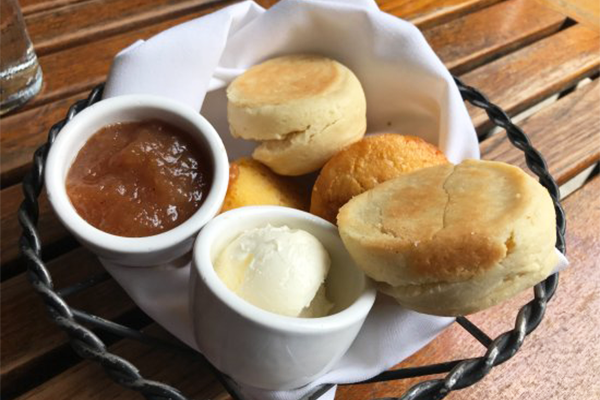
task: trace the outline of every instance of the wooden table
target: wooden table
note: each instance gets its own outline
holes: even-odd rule
[[[561,275],[559,288],[540,327],[528,339],[514,359],[493,370],[480,384],[450,395],[450,399],[600,399],[600,202],[600,178],[595,176],[600,155],[600,90],[599,85],[600,45],[596,2],[578,1],[564,8],[558,0],[445,0],[433,1],[381,0],[379,5],[385,11],[416,23],[449,69],[467,83],[480,89],[516,119],[548,161],[550,170],[564,190],[564,205],[568,218],[567,246],[572,266]],[[96,364],[79,359],[67,344],[66,335],[48,320],[43,304],[27,282],[17,245],[20,232],[15,212],[22,199],[19,182],[30,165],[33,151],[44,142],[50,125],[64,117],[69,105],[105,79],[114,54],[137,39],[146,38],[171,26],[221,8],[234,1],[180,0],[20,0],[28,28],[44,71],[44,88],[34,100],[1,120],[1,212],[2,234],[1,361],[2,399],[133,399],[142,397],[113,383]],[[197,362],[132,341],[100,333],[111,350],[133,362],[146,377],[174,385],[191,398],[228,398],[219,384]],[[103,271],[96,258],[77,244],[56,219],[42,195],[40,223],[44,255],[57,287],[64,287]],[[72,306],[160,335],[165,333],[139,310],[113,280],[108,279],[67,299]],[[456,324],[398,367],[415,366],[480,355],[484,349]],[[530,290],[504,304],[471,317],[493,338],[512,326],[518,308],[531,297]],[[339,387],[337,399],[355,400],[400,395],[418,380]],[[483,157],[524,166],[522,155],[499,132],[480,143]],[[468,107],[478,132],[488,134],[491,125],[482,111]],[[267,8],[275,1],[259,1]]]

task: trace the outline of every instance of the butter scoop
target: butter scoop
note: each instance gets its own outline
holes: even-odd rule
[[[282,315],[296,317],[321,317],[328,314],[333,305],[326,297],[324,283],[330,268],[331,261],[328,252],[320,241],[306,231],[290,228],[286,226],[278,227],[268,225],[243,232],[224,248],[214,264],[216,273],[229,289],[248,302],[262,309]]]

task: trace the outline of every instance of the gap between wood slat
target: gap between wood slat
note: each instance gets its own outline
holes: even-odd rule
[[[128,340],[122,340],[109,347],[111,351],[129,360],[133,360],[144,376],[167,383],[178,388],[190,398],[225,399],[224,390],[212,376],[198,361],[159,349],[152,349],[140,343]],[[18,398],[20,400],[28,399],[33,400],[54,400],[56,393],[60,393],[66,399],[71,398],[79,400],[93,399],[110,399],[138,397],[131,392],[124,392],[123,388],[110,380],[98,365],[88,361],[83,361],[65,372]],[[149,334],[172,339],[164,330],[153,323],[144,330]]]
[[[1,277],[2,281],[10,278],[16,274],[24,271],[25,265],[20,258],[19,239],[22,231],[17,218],[17,211],[23,199],[21,185],[15,185],[4,189],[0,193],[1,204],[0,225],[0,232],[2,239],[0,246],[2,256]],[[40,211],[38,225],[38,229],[43,247],[43,257],[47,261],[67,251],[71,250],[77,246],[76,242],[58,220],[51,209],[44,191],[40,196],[39,201]]]
[[[431,46],[450,71],[456,75],[460,75],[494,59],[497,59],[515,50],[526,46],[559,31],[566,21],[566,17],[559,13],[530,0],[509,0],[455,19],[447,23],[422,31],[425,37]]]
[[[576,25],[562,31],[474,70],[462,76],[463,81],[485,93],[491,101],[499,105],[510,115],[515,115],[550,96],[568,88],[579,81],[596,73],[600,64],[600,37],[598,33],[580,25]],[[479,133],[484,132],[490,129],[492,125],[484,111],[468,105],[469,112]]]
[[[560,187],[561,201],[567,199],[571,195],[576,192],[597,175],[598,171],[598,163],[597,163],[585,169],[577,175],[572,178],[566,182]]]
[[[194,13],[217,5],[221,7],[235,2],[238,0],[184,0],[177,2],[166,0],[157,0],[153,2],[149,2],[142,0],[93,0],[27,16],[25,20],[28,26],[28,30],[38,56],[44,55],[78,45],[88,44],[99,38],[106,38],[127,31]]]
[[[3,120],[4,128],[9,121],[14,121],[15,132],[19,133],[14,137],[14,145],[18,146],[12,151],[9,143],[3,140],[3,163],[10,162],[11,157],[24,157],[29,160],[32,153],[39,143],[40,135],[36,133],[30,139],[20,133],[19,130],[23,120],[27,120],[30,125],[34,121],[38,124],[42,138],[45,137],[45,126],[62,118],[64,111],[76,98],[70,98],[56,103],[52,103],[39,109],[33,109],[15,117]],[[19,229],[14,213],[16,212],[20,199],[15,200],[15,197],[7,196],[2,208],[3,216],[3,236],[9,239],[2,242],[2,246],[4,251],[3,256],[4,260],[9,262],[8,274],[10,275],[23,269],[14,261],[18,252],[16,246]],[[541,47],[548,46],[543,42],[562,35],[561,40],[563,45],[568,45],[575,42],[583,33],[584,37],[589,37],[589,31],[576,26],[544,40],[524,50],[535,53],[538,50],[532,50],[531,47]],[[515,79],[510,83],[521,87],[520,90],[525,91],[535,85],[528,84],[524,86],[523,81],[527,83],[533,81],[538,82],[546,77],[537,76],[535,66],[524,69],[532,76],[526,76],[522,74],[515,77],[511,75],[505,76],[506,80]],[[490,80],[484,79],[476,87],[480,88],[483,92],[488,94],[493,101],[498,97],[506,96],[505,92],[512,89],[503,89],[496,86],[494,80],[490,86]],[[43,215],[50,215],[49,225],[41,230],[44,232],[52,232],[52,228],[59,232],[55,235],[50,234],[43,243],[52,243],[55,237],[60,241],[64,234],[61,226],[57,222],[52,220],[54,218],[46,205],[46,211]],[[590,60],[597,64],[598,60],[596,54],[591,57],[587,55],[569,68],[577,69],[579,65],[589,66]],[[494,63],[493,67],[497,70],[500,75],[505,74],[502,64],[507,64],[504,58]],[[28,167],[28,163],[23,163],[17,158],[17,162],[22,165],[21,169],[17,168],[12,171],[17,173],[23,171]],[[574,78],[567,75],[556,75],[556,79],[560,80],[566,78],[572,80]],[[65,245],[67,249],[73,246],[73,241],[68,241]],[[521,101],[524,103],[532,102],[532,100],[525,97]],[[487,71],[485,76],[491,76],[496,77],[498,76]],[[480,120],[484,123],[488,123],[487,118]],[[26,143],[31,143],[32,147],[28,149]],[[504,102],[500,100],[500,106],[505,106]],[[475,79],[481,78],[482,71]],[[6,129],[4,132],[3,139],[6,139]],[[521,96],[524,94],[520,92],[516,96]],[[489,68],[488,65],[480,69]],[[513,100],[512,96],[506,100]],[[19,180],[19,175],[14,177]],[[577,75],[582,72],[576,71]],[[543,85],[539,85],[543,90]],[[20,189],[14,189],[13,190],[20,191]],[[46,219],[42,218],[42,223]],[[535,89],[539,92],[540,88]],[[20,267],[15,269],[13,266]],[[2,181],[6,182],[7,178]],[[521,57],[526,58],[526,55]],[[466,74],[469,76],[473,74]],[[50,254],[53,256],[57,254]],[[569,63],[570,59],[566,62]]]
[[[598,127],[598,115],[600,115],[600,80],[596,81],[573,92],[550,105],[520,123],[519,127],[526,133],[534,146],[540,151],[547,161],[550,173],[554,176],[560,186],[596,162],[600,159],[600,131]],[[519,166],[528,172],[523,153],[515,149],[502,132],[485,140],[481,145],[482,158],[502,161]]]
[[[549,97],[527,109],[511,117],[511,121],[516,125],[520,125],[521,122],[556,102],[558,100],[572,93],[576,90],[580,89],[593,82],[593,76],[581,80],[574,85],[564,90]],[[496,134],[504,132],[502,128],[498,127],[494,127],[486,132],[481,133],[479,137],[490,137]]]
[[[179,19],[96,42],[92,48],[82,46],[41,58],[42,67],[53,79],[47,82],[38,96],[24,109],[18,114],[6,117],[2,122],[4,133],[2,141],[2,183],[5,187],[18,181],[28,167],[31,155],[37,146],[43,142],[39,139],[45,136],[49,126],[63,117],[70,103],[63,101],[65,97],[87,90],[104,79],[112,60],[112,55],[140,37],[149,37],[175,23],[179,23],[198,15],[191,15]],[[497,11],[490,14],[488,9],[470,14],[464,22],[466,26],[462,32],[455,24],[453,28],[461,43],[468,43],[469,35],[475,35],[474,28],[478,28],[479,36],[491,37],[489,46],[497,51],[505,52],[514,47],[514,43],[532,40],[549,33],[558,27],[563,18],[552,11],[541,10],[539,20],[531,21],[517,29],[495,29],[510,23],[510,17],[504,25],[503,18],[494,15],[512,14],[515,10],[534,11],[541,7],[537,4],[529,5],[519,0],[513,0],[489,8]],[[459,45],[460,50],[447,50],[455,47],[455,43],[447,40],[438,32],[430,37],[433,47],[449,65],[458,70],[467,70],[491,57],[495,57],[492,51],[485,49],[485,43],[475,43],[471,45]],[[27,126],[34,122],[37,127],[21,133],[22,119],[28,121]],[[495,18],[497,22],[485,25],[483,16],[487,18]],[[80,66],[75,60],[86,59],[86,64]],[[46,105],[40,109],[39,104],[53,101],[57,103]],[[59,106],[63,108],[59,113],[55,112]],[[85,97],[85,92],[76,97]]]
[[[48,318],[46,309],[40,296],[34,291],[25,274],[3,281],[0,287],[2,294],[0,301],[2,315],[0,337],[3,346],[0,361],[0,370],[2,382],[2,397],[8,394],[30,389],[29,377],[33,370],[40,369],[39,373],[34,375],[47,375],[53,373],[52,369],[45,371],[53,363],[53,358],[66,350],[67,338]],[[135,323],[142,320],[134,303],[115,281],[111,279],[97,284],[86,291],[69,296],[67,300],[69,304],[108,319],[122,318],[127,323]],[[69,286],[103,270],[96,256],[86,249],[80,248],[64,255],[57,259],[46,264],[56,288]]]
[[[422,29],[438,25],[456,18],[481,9],[501,1],[502,0],[438,0],[434,1],[428,0],[378,0],[377,2],[382,10],[398,16],[411,22],[418,26]]]
[[[579,22],[599,32],[600,32],[600,2],[597,0],[535,0],[562,13]]]
[[[589,371],[600,370],[600,357],[581,357],[598,349],[597,335],[600,318],[596,310],[600,308],[598,289],[600,274],[597,264],[600,254],[600,230],[591,222],[600,220],[600,206],[598,196],[600,189],[600,177],[596,177],[563,202],[567,215],[567,248],[571,266],[561,274],[559,286],[556,294],[548,306],[544,319],[538,328],[526,338],[525,343],[513,359],[500,366],[495,367],[487,377],[473,386],[449,395],[447,399],[474,400],[488,399],[499,400],[532,399],[540,400],[592,399],[597,384],[596,376]],[[405,368],[482,355],[481,346],[454,323],[430,344],[394,368]],[[468,317],[492,337],[513,328],[518,309],[532,299],[532,291],[526,291],[502,304]],[[350,400],[397,397],[424,378],[416,378],[394,382],[360,386],[342,386],[337,389],[336,398]]]
[[[570,152],[576,155],[590,147],[585,143],[594,142],[598,137],[599,132],[593,122],[589,123],[592,116],[596,115],[597,111],[600,106],[600,93],[599,80],[572,93],[524,121],[522,125],[528,132],[534,145],[544,153],[549,155],[548,159],[550,170],[554,172],[558,182],[564,182],[571,172],[568,168],[560,168],[560,162],[565,162],[564,153],[548,152],[552,148],[556,148],[556,141],[560,142],[564,139],[570,139]],[[518,164],[522,154],[505,140],[498,135],[485,141],[482,145],[482,151],[484,158],[510,162]],[[555,133],[551,136],[545,135],[547,126],[552,126]],[[581,137],[573,138],[568,134],[576,130]],[[594,163],[599,158],[596,153]],[[571,162],[567,156],[566,162]],[[572,118],[575,114],[579,118]]]

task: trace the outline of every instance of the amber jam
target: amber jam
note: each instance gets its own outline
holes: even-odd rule
[[[159,120],[148,121],[120,123],[103,127],[89,139],[78,154],[67,175],[66,190],[71,202],[81,217],[98,229],[116,235],[130,237],[150,236],[167,231],[186,221],[204,202],[213,179],[212,159],[183,130]]]

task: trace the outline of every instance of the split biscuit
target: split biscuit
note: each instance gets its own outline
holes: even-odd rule
[[[361,139],[366,131],[366,99],[362,88],[356,76],[347,68],[335,60],[315,55],[291,55],[272,59],[252,67],[233,81],[227,89],[228,105],[228,120],[231,134],[236,137],[260,142],[252,157],[265,164],[278,174],[296,176],[318,170],[340,149]]]

